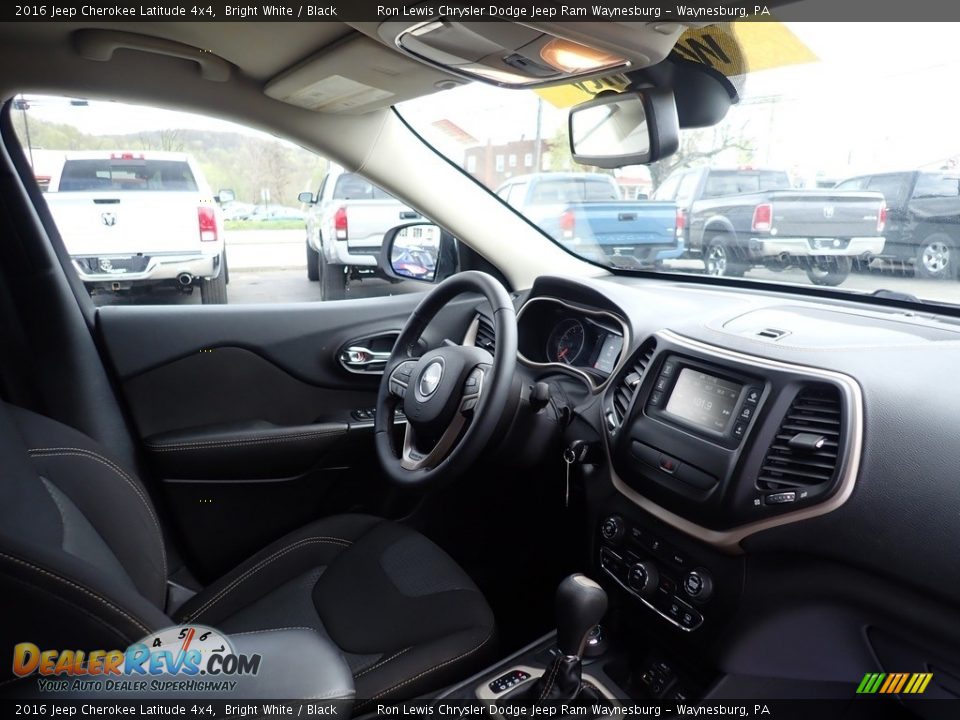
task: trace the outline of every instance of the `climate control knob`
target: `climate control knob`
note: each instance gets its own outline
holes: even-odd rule
[[[601,524],[601,535],[606,541],[612,544],[618,544],[625,534],[625,525],[623,519],[618,515],[612,515],[603,520]]]
[[[696,568],[687,573],[683,581],[683,588],[687,595],[698,602],[704,602],[709,599],[713,592],[713,581],[708,571],[703,568]]]
[[[659,584],[659,574],[657,568],[652,562],[646,561],[636,563],[629,568],[627,575],[627,584],[632,590],[647,599],[652,596]]]

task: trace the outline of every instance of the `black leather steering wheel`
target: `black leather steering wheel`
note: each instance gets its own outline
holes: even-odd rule
[[[515,309],[505,288],[491,275],[476,271],[465,271],[449,277],[430,292],[416,308],[398,337],[384,371],[378,394],[375,419],[375,443],[380,464],[392,481],[407,486],[421,486],[438,480],[454,478],[477,460],[491,439],[510,397],[517,356],[517,329]],[[421,335],[442,308],[455,297],[468,292],[481,293],[491,305],[495,337],[494,354],[475,346],[475,326],[460,345],[447,341],[419,357],[415,355]],[[398,449],[394,440],[395,410],[401,402],[407,420],[402,446]]]

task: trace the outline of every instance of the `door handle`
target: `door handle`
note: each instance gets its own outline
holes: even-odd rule
[[[340,355],[340,362],[347,369],[353,372],[364,372],[375,373],[383,371],[391,354],[389,351],[381,352],[374,351],[362,346],[350,346],[342,351]]]

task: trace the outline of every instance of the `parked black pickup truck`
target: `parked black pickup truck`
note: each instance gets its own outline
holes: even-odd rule
[[[841,192],[837,190],[793,190],[786,171],[747,169],[719,169],[702,167],[674,171],[655,192],[654,199],[676,201],[688,256],[702,259],[708,275],[741,277],[750,267],[760,265],[776,269],[798,266],[806,270],[811,283],[836,287],[846,279],[855,260],[866,263],[883,251],[886,210],[883,194],[875,192]]]
[[[914,266],[917,276],[932,279],[953,279],[957,277],[960,258],[960,172],[942,172],[905,171],[861,176],[840,182],[835,188],[843,190],[868,190],[883,193],[889,210],[883,257]]]

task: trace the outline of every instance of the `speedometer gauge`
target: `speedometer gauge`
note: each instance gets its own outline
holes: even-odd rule
[[[582,322],[573,318],[569,318],[558,323],[551,333],[547,343],[547,356],[550,361],[564,363],[570,365],[574,364],[582,354],[585,346],[585,328]]]

